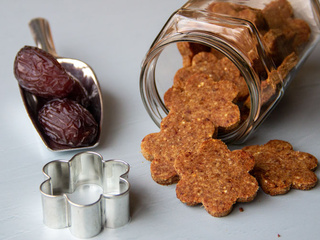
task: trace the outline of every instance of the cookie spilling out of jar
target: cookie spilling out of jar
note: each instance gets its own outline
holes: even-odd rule
[[[245,120],[250,109],[250,96],[247,84],[240,71],[231,60],[215,49],[192,42],[180,42],[176,44],[182,57],[183,67],[177,71],[173,78],[173,85],[165,93],[163,98],[166,106],[169,111],[168,115],[162,119],[159,132],[146,135],[141,143],[141,151],[144,157],[151,162],[150,171],[154,181],[163,185],[177,183],[176,194],[181,201],[189,205],[203,204],[204,208],[213,216],[220,217],[229,214],[235,202],[248,202],[254,199],[260,186],[267,194],[273,195],[284,194],[292,188],[305,190],[313,188],[317,182],[317,177],[313,172],[317,166],[317,159],[310,154],[294,151],[288,142],[277,140],[272,141],[262,146],[249,146],[239,150],[230,151],[225,143],[218,139],[219,133],[230,133],[235,129]],[[246,50],[247,57],[261,80],[261,105],[266,104],[275,95],[277,87],[281,82],[297,64],[299,52],[308,41],[311,33],[309,26],[306,22],[294,16],[290,3],[286,0],[275,0],[266,5],[262,10],[252,8],[242,5],[225,2],[214,2],[208,6],[208,11],[218,15],[244,19],[254,25],[258,32],[265,48],[263,52],[272,59],[274,68],[267,72],[260,64],[259,57],[260,53],[255,44],[238,41],[241,48]],[[249,33],[243,31],[242,36]]]
[[[36,97],[37,106],[34,113],[37,123],[45,137],[55,144],[58,145],[72,147],[83,147],[88,146],[95,142],[99,133],[98,121],[89,110],[91,106],[90,97],[86,89],[80,81],[67,72],[65,68],[49,53],[39,48],[30,46],[24,46],[17,54],[14,63],[14,74],[21,88]]]

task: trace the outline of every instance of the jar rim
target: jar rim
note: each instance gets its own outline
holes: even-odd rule
[[[208,46],[221,52],[233,62],[239,70],[244,78],[248,86],[251,106],[247,119],[240,124],[236,129],[228,133],[218,135],[218,138],[226,142],[234,142],[243,141],[243,137],[247,138],[248,133],[252,132],[252,128],[260,113],[260,84],[255,73],[249,65],[247,60],[231,46],[225,42],[221,42],[221,38],[210,36],[210,41],[202,34],[188,32],[188,34],[180,33],[156,42],[152,45],[150,49],[142,63],[140,78],[140,92],[143,103],[148,113],[157,126],[160,127],[161,119],[167,115],[169,111],[161,99],[156,86],[155,72],[158,59],[165,47],[171,44],[175,44],[179,42],[192,42]]]

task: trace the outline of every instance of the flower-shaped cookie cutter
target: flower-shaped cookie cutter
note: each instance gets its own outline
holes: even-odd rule
[[[117,228],[123,226],[130,221],[129,193],[130,185],[127,179],[130,168],[129,164],[121,160],[112,159],[110,160],[104,160],[100,154],[88,151],[76,154],[69,161],[59,160],[52,161],[46,164],[43,168],[43,172],[47,179],[40,185],[40,190],[42,198],[43,218],[45,225],[51,228],[64,228],[68,227],[73,235],[80,238],[90,238],[100,233],[104,227],[109,228]],[[97,194],[93,201],[92,188]],[[82,201],[74,200],[80,198],[86,197]]]

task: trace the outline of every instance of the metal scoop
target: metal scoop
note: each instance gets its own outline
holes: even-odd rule
[[[90,66],[80,60],[69,58],[60,57],[57,55],[53,41],[49,24],[47,20],[42,18],[35,18],[30,21],[29,26],[37,47],[42,49],[53,55],[69,74],[73,75],[84,87],[87,91],[89,96],[90,102],[88,109],[96,120],[99,126],[99,132],[95,141],[88,146],[82,147],[73,147],[61,145],[54,142],[44,135],[37,120],[37,114],[41,104],[36,96],[26,91],[20,87],[21,94],[25,107],[32,122],[38,133],[47,147],[53,151],[62,151],[93,148],[99,144],[99,143],[103,117],[103,106],[102,95],[99,84],[95,75]]]

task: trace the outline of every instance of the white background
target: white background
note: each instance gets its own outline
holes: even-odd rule
[[[49,20],[56,48],[59,55],[80,59],[90,64],[96,73],[102,89],[104,101],[104,123],[100,145],[93,150],[103,155],[104,159],[117,158],[127,161],[131,166],[129,180],[131,184],[131,201],[132,221],[127,225],[119,229],[106,229],[94,239],[246,239],[319,239],[320,215],[320,185],[309,191],[291,190],[287,195],[272,197],[261,192],[253,202],[244,204],[236,204],[230,215],[222,218],[211,217],[201,206],[189,207],[181,203],[175,196],[175,186],[160,186],[151,180],[149,168],[151,164],[143,158],[140,152],[140,142],[145,135],[158,130],[145,110],[140,98],[139,87],[140,64],[152,42],[170,15],[183,4],[184,0],[148,0],[102,1],[94,0],[44,1],[36,0],[28,1],[20,0],[10,1],[0,0],[0,70],[1,75],[0,98],[0,194],[0,239],[74,239],[68,229],[58,230],[49,229],[42,222],[42,210],[39,186],[44,179],[42,172],[43,165],[52,160],[59,159],[69,160],[76,152],[55,153],[46,149],[29,120],[21,100],[17,82],[13,75],[13,62],[17,51],[25,45],[34,45],[28,26],[30,19],[37,17],[44,17]],[[320,159],[320,130],[319,126],[320,114],[320,48],[318,47],[311,55],[275,110],[246,144],[263,144],[272,139],[282,139],[290,142],[296,150],[308,152]],[[319,168],[315,173],[320,177]],[[231,146],[231,148],[239,148],[243,146]],[[245,211],[239,212],[241,206]]]

